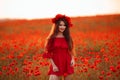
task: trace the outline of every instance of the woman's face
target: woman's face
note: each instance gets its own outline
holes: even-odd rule
[[[60,21],[59,27],[59,31],[62,32],[64,32],[66,27],[65,23],[62,21]]]

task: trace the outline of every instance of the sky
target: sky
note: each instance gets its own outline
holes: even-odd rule
[[[120,0],[0,0],[0,19],[8,18],[12,18],[12,19],[16,18],[23,19],[27,19],[44,18],[49,18],[54,17],[57,13],[58,15],[58,13],[67,15],[72,17],[79,16],[91,16],[105,14],[120,14]]]

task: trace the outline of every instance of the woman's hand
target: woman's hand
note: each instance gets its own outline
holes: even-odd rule
[[[53,71],[55,72],[59,71],[58,67],[55,65],[53,67]]]
[[[75,65],[75,61],[73,57],[71,61],[71,66],[74,66]]]
[[[59,71],[58,67],[56,66],[52,58],[50,59],[53,69],[54,73],[55,72]]]

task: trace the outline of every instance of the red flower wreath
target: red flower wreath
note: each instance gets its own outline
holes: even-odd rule
[[[63,18],[68,22],[68,26],[71,27],[72,27],[73,24],[71,22],[70,17],[66,16],[67,15],[58,14],[55,16],[56,17],[52,19],[52,23],[56,23],[58,20]]]

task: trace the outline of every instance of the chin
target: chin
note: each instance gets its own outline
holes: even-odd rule
[[[59,31],[63,33],[64,31],[65,30],[61,31]]]

